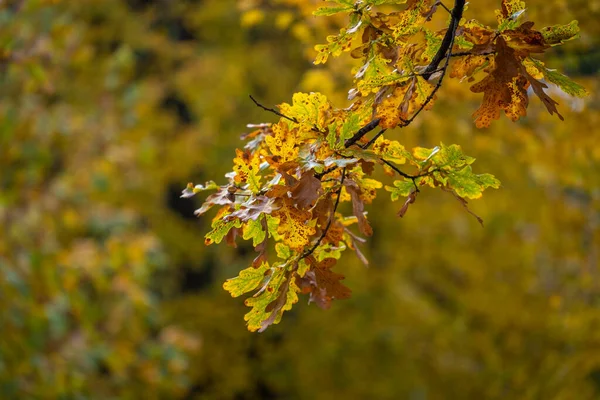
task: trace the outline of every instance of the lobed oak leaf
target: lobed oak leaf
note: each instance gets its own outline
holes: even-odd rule
[[[240,219],[241,221],[256,220],[263,214],[273,214],[271,213],[281,207],[276,203],[276,199],[265,196],[253,196],[247,201],[239,205],[239,208],[226,217],[227,220],[234,219]]]
[[[261,190],[261,186],[260,182],[261,178],[260,173],[260,158],[258,153],[252,153],[248,150],[244,151],[236,148],[236,156],[233,161],[234,164],[233,169],[235,173],[234,181],[237,183],[247,183],[249,188],[253,193],[257,193]]]
[[[323,192],[321,185],[321,181],[314,176],[310,171],[308,171],[302,175],[301,179],[292,187],[290,191],[295,204],[301,209],[309,208],[319,198]]]
[[[455,192],[459,197],[466,198],[476,199],[481,197],[484,190],[489,187],[496,188],[496,189],[500,187],[500,181],[490,174],[474,174],[470,165],[468,165],[461,169],[453,171],[448,175],[447,186]]]
[[[351,290],[340,282],[345,277],[330,270],[337,261],[335,258],[327,258],[319,262],[312,256],[307,258],[312,267],[302,278],[296,278],[299,287],[303,293],[310,293],[309,302],[315,302],[320,308],[325,309],[330,308],[332,299],[345,299],[351,297]]]
[[[543,78],[556,85],[567,94],[578,97],[584,97],[589,95],[589,92],[582,86],[571,80],[571,79],[555,70],[546,68],[542,62],[536,59],[530,58],[528,63],[523,63],[527,68],[527,72],[536,79],[540,79]],[[535,68],[536,72],[542,75],[541,77],[535,75],[535,72],[529,68]]]
[[[473,114],[477,128],[488,127],[491,123],[491,121],[499,118],[502,109],[510,119],[515,121],[521,116],[525,116],[528,104],[527,88],[528,83],[526,78],[520,73],[524,69],[515,54],[515,51],[507,45],[504,39],[501,36],[497,38],[497,52],[494,69],[481,81],[471,86],[471,91],[475,93],[484,93],[482,103],[478,110]]]
[[[266,145],[272,156],[268,160],[273,167],[279,168],[284,164],[290,162],[296,162],[298,156],[299,150],[296,146],[296,131],[290,129],[287,123],[282,121],[272,126],[273,134],[274,135],[266,136],[265,141]]]
[[[315,234],[316,230],[311,222],[312,218],[312,214],[308,211],[300,210],[289,204],[285,204],[282,208],[274,212],[274,216],[278,217],[280,221],[277,231],[281,236],[284,243],[292,249],[300,252],[309,242],[311,236]]]
[[[385,186],[385,190],[391,192],[391,201],[397,201],[401,197],[405,197],[409,196],[411,192],[415,189],[414,183],[410,180],[397,180],[393,183],[395,187]]]
[[[556,25],[542,28],[540,32],[544,39],[547,44],[552,45],[556,45],[561,44],[566,41],[579,37],[580,30],[578,26],[578,21],[574,20],[568,24],[562,25]]]
[[[523,74],[525,75],[525,79],[530,83],[532,88],[534,92],[540,99],[550,114],[552,115],[556,113],[560,120],[564,122],[564,117],[559,113],[556,107],[558,103],[547,95],[543,90],[549,87],[544,83],[537,80],[530,75],[523,66]]]
[[[242,226],[242,222],[238,220],[233,220],[227,221],[223,219],[218,219],[213,222],[212,227],[213,229],[205,235],[205,245],[209,245],[214,243],[219,244],[227,235],[232,228],[239,228]]]
[[[268,263],[264,262],[258,268],[252,267],[247,268],[241,271],[237,277],[228,279],[226,281],[223,285],[223,288],[230,293],[232,297],[237,297],[254,290],[258,288],[260,284],[264,281],[266,272],[270,270]]]
[[[252,239],[254,248],[264,241],[267,235],[267,230],[263,225],[266,218],[262,218],[259,220],[255,220],[251,219],[246,222],[243,227],[243,239],[248,240]]]
[[[228,185],[230,186],[221,186],[217,192],[207,197],[201,208],[194,211],[195,216],[199,216],[203,214],[215,205],[233,205],[235,201],[235,196],[234,194],[236,190],[235,186]]]
[[[262,288],[259,294],[245,300],[245,305],[253,308],[243,317],[247,324],[248,330],[262,332],[269,326],[280,322],[283,312],[291,309],[293,304],[298,301],[297,293],[300,289],[296,285],[294,281],[290,279],[290,273],[282,266],[270,269],[273,271],[268,281]]]
[[[289,247],[282,243],[277,243],[275,246],[276,253],[278,257],[286,261],[292,257],[293,253],[293,252]]]

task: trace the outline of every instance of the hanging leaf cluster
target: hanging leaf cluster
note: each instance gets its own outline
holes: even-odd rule
[[[577,22],[535,30],[532,21],[522,21],[525,14],[525,2],[504,0],[496,13],[498,25],[494,28],[464,18],[465,1],[456,0],[452,10],[447,10],[439,1],[417,0],[338,0],[316,10],[315,15],[349,14],[349,23],[336,35],[328,36],[326,44],[316,46],[318,64],[346,52],[363,62],[354,72],[354,86],[349,92],[350,108],[337,109],[321,93],[295,93],[290,104],[281,104],[276,110],[257,105],[280,116],[279,122],[251,126],[254,130],[242,137],[248,142],[242,150],[238,148],[225,184],[188,185],[181,197],[190,197],[205,190],[215,190],[196,212],[199,217],[214,207],[218,209],[205,239],[207,245],[224,241],[235,248],[237,240],[250,240],[257,253],[252,264],[223,285],[234,297],[248,295],[245,304],[251,309],[245,316],[249,331],[262,331],[274,324],[303,296],[325,310],[335,300],[348,298],[351,294],[336,266],[343,252],[350,249],[364,264],[369,263],[359,248],[373,232],[366,210],[382,188],[391,194],[392,201],[404,198],[397,215],[403,217],[415,202],[422,186],[440,189],[453,195],[479,222],[484,222],[467,207],[467,199],[479,199],[487,188],[499,188],[500,183],[493,175],[473,172],[474,158],[464,155],[459,145],[408,149],[385,133],[389,129],[408,126],[421,112],[432,108],[445,76],[472,81],[471,91],[483,94],[482,104],[473,115],[476,127],[486,127],[503,112],[513,121],[526,115],[530,87],[551,113],[559,115],[557,104],[545,91],[548,81],[574,96],[586,96],[586,90],[533,56],[578,36]],[[448,13],[448,27],[440,31],[429,30],[428,24],[437,12]],[[375,167],[382,167],[387,174],[396,178],[387,185],[372,177]],[[396,11],[383,13],[380,6]],[[379,132],[367,138],[377,127]]]

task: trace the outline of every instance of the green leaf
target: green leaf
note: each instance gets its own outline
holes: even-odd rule
[[[230,221],[225,221],[222,219],[215,221],[212,225],[213,230],[205,235],[205,244],[209,245],[213,243],[219,244],[227,234],[233,227],[238,228],[242,226],[242,222],[237,219]]]
[[[243,228],[243,239],[246,240],[252,239],[254,248],[264,241],[266,234],[262,227],[262,216],[256,219],[258,220],[249,219]]]
[[[398,180],[394,181],[394,187],[385,186],[385,190],[391,192],[391,201],[397,201],[401,197],[405,197],[409,196],[411,192],[415,190],[415,186],[412,180]]]
[[[393,140],[389,140],[380,135],[373,145],[373,151],[384,159],[388,161],[392,162],[396,164],[404,164],[406,160],[410,155],[401,144],[397,141]]]
[[[542,28],[540,31],[546,42],[551,45],[556,45],[561,44],[565,41],[571,40],[579,37],[580,30],[578,26],[578,21],[574,20],[568,24],[564,25],[556,25]]]
[[[261,290],[258,296],[246,299],[245,305],[253,308],[244,317],[249,330],[263,332],[269,325],[279,323],[284,311],[290,310],[294,304],[298,301],[298,295],[299,289],[290,275],[284,268],[275,268],[273,274],[268,282]]]
[[[543,74],[545,79],[550,82],[556,85],[567,94],[578,97],[585,97],[589,95],[589,93],[584,87],[573,81],[568,77],[562,74],[555,70],[546,68],[542,62],[538,60],[532,58],[530,59],[538,70]]]
[[[490,174],[483,174],[477,175],[472,172],[471,166],[467,166],[462,169],[454,172],[448,175],[448,187],[452,189],[459,197],[476,199],[481,197],[484,190],[489,187],[498,189],[500,185],[500,181]]]
[[[223,288],[229,292],[233,298],[257,289],[261,283],[265,278],[265,273],[270,269],[268,263],[263,263],[260,267],[256,268],[252,267],[247,268],[241,271],[237,277],[229,279],[223,284]]]
[[[353,5],[343,5],[345,6],[329,7],[321,7],[317,9],[317,10],[313,12],[313,15],[318,16],[330,16],[340,12],[349,12],[353,10]]]
[[[342,126],[339,138],[337,145],[335,149],[343,148],[346,140],[351,138],[360,128],[361,119],[359,114],[353,113],[346,117],[346,120]]]
[[[357,88],[364,97],[379,90],[383,86],[389,85],[402,82],[408,80],[410,76],[404,76],[396,71],[391,65],[388,65],[389,61],[379,54],[377,54],[364,65],[355,76],[355,78],[360,79],[357,84]]]
[[[298,268],[296,272],[301,277],[303,277],[310,268],[310,266],[306,259],[301,259],[298,263]]]
[[[284,260],[288,260],[293,254],[292,250],[289,247],[282,243],[278,243],[275,245],[275,249],[278,257]]]

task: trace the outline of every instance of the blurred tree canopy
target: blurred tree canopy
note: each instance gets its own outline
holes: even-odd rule
[[[246,332],[241,318],[246,308],[223,291],[220,282],[237,274],[254,256],[251,246],[205,248],[203,235],[212,217],[194,218],[195,203],[178,197],[187,180],[204,181],[225,174],[247,122],[274,121],[247,98],[251,93],[267,104],[282,103],[296,90],[323,92],[339,106],[345,105],[353,60],[342,58],[315,68],[313,45],[338,30],[345,20],[311,17],[320,2],[315,0],[180,0],[4,0],[0,4],[0,182],[0,397],[8,399],[208,398],[221,399],[362,397],[428,399],[458,398],[591,399],[600,397],[600,173],[598,66],[600,62],[600,1],[527,1],[527,13],[543,26],[579,20],[582,38],[546,55],[545,61],[583,83],[593,95],[581,102],[558,92],[565,123],[548,116],[540,102],[532,102],[527,117],[515,124],[503,118],[487,130],[475,130],[470,118],[480,98],[458,82],[447,81],[433,110],[396,134],[408,146],[432,147],[441,141],[460,143],[485,171],[495,173],[504,186],[471,206],[487,223],[483,229],[451,198],[424,191],[405,219],[394,218],[398,204],[376,200],[369,217],[376,233],[365,252],[374,266],[368,270],[349,256],[339,264],[354,295],[326,311],[299,303],[284,322],[259,335]],[[465,11],[484,22],[493,20],[495,4],[475,2]]]

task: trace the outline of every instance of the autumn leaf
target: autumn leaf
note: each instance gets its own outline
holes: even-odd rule
[[[235,201],[235,196],[236,188],[233,186],[221,186],[217,192],[207,197],[201,208],[195,210],[194,214],[198,216],[203,214],[215,205],[232,205]]]
[[[182,191],[181,198],[189,198],[202,191],[209,190],[217,189],[220,187],[213,181],[209,181],[204,184],[206,185],[201,185],[199,184],[194,186],[192,183],[188,183],[188,184],[184,190]]]
[[[289,162],[295,162],[300,150],[296,146],[296,134],[294,130],[291,130],[286,122],[281,121],[272,127],[273,135],[266,136],[265,141],[270,152],[273,157],[270,158],[270,164],[276,167]]]
[[[236,156],[233,161],[234,165],[233,170],[236,174],[233,180],[237,183],[246,183],[249,185],[249,189],[254,193],[258,193],[261,189],[260,163],[260,159],[258,153],[251,154],[249,150],[243,151],[236,148]]]
[[[285,204],[282,208],[274,212],[274,216],[279,217],[280,221],[277,231],[282,236],[284,243],[294,250],[301,251],[309,242],[310,237],[315,234],[316,230],[311,222],[312,214],[308,211],[299,210],[299,209],[289,204]]]
[[[325,309],[330,308],[332,299],[345,299],[350,297],[351,293],[350,289],[339,282],[344,279],[344,276],[331,271],[337,260],[334,258],[327,258],[319,262],[312,257],[308,257],[308,261],[311,265],[310,270],[304,274],[303,278],[296,278],[298,286],[303,293],[310,293],[310,302],[315,302],[320,308]]]
[[[205,235],[205,244],[208,245],[215,243],[218,244],[222,241],[232,228],[239,228],[242,226],[242,222],[236,219],[234,220],[226,221],[223,219],[217,219],[213,222],[212,227],[213,229]]]
[[[301,179],[292,187],[290,191],[292,195],[292,198],[300,209],[305,209],[312,205],[320,196],[323,191],[320,180],[314,177],[314,175],[309,171],[302,175]]]
[[[263,287],[257,297],[246,298],[245,305],[253,308],[243,317],[247,322],[248,330],[262,332],[271,325],[279,323],[284,311],[290,310],[298,300],[297,294],[299,289],[293,280],[290,279],[290,273],[283,266],[272,268],[272,273],[269,280]]]
[[[554,46],[555,45],[562,44],[566,41],[579,37],[580,30],[578,26],[578,21],[575,20],[565,25],[556,25],[543,28],[540,31],[546,43]]]
[[[494,69],[481,81],[471,86],[471,91],[475,93],[484,93],[482,103],[478,110],[472,115],[478,128],[488,127],[492,121],[498,119],[502,109],[513,122],[522,116],[526,115],[528,103],[527,89],[528,83],[526,78],[520,74],[521,68],[521,64],[517,59],[514,52],[506,43],[502,37],[498,37],[497,42],[497,52]]]
[[[223,288],[229,292],[232,297],[237,297],[257,289],[262,282],[264,281],[266,272],[270,270],[268,263],[262,263],[258,268],[250,267],[241,271],[237,277],[229,279],[223,284]]]
[[[372,148],[375,153],[380,156],[384,159],[388,161],[392,162],[396,164],[403,164],[406,162],[407,152],[404,147],[398,142],[394,140],[390,140],[380,136],[374,143]]]
[[[359,229],[361,233],[367,236],[372,236],[373,231],[367,219],[364,214],[364,203],[361,197],[361,191],[357,183],[351,179],[346,179],[344,182],[344,186],[348,192],[351,196],[353,208],[353,212],[358,220]]]

